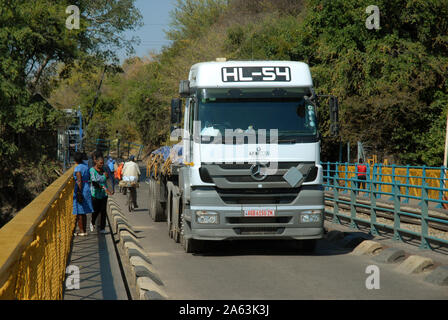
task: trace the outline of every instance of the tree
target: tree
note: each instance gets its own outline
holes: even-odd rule
[[[55,108],[47,108],[47,101],[34,101],[33,97],[39,92],[45,95],[51,91],[53,85],[62,78],[67,76],[77,61],[87,61],[80,65],[87,66],[92,60],[112,63],[117,60],[114,50],[123,46],[131,51],[133,40],[123,39],[123,31],[138,27],[141,23],[141,16],[134,4],[134,0],[99,0],[95,1],[81,0],[70,1],[66,0],[42,0],[38,1],[28,0],[0,0],[0,163],[17,163],[17,158],[27,163],[37,163],[44,154],[35,152],[42,149],[41,141],[35,137],[37,132],[54,131],[61,115]],[[26,173],[19,171],[13,173],[7,165],[0,168],[0,194],[6,190],[17,177]],[[69,30],[66,26],[67,15],[65,11],[69,5],[77,5],[81,12],[80,28]]]

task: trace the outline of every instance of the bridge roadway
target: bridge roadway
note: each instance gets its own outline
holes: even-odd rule
[[[213,244],[206,252],[199,254],[186,254],[181,246],[168,237],[166,222],[153,222],[148,214],[148,185],[142,181],[138,190],[138,209],[132,213],[127,213],[125,196],[117,192],[113,197],[137,232],[139,241],[149,256],[155,269],[164,283],[164,288],[170,299],[307,299],[448,299],[448,291],[446,287],[440,287],[423,281],[425,274],[415,275],[407,275],[399,273],[395,270],[396,266],[376,263],[372,261],[370,257],[350,255],[350,250],[343,249],[326,240],[319,240],[315,254],[309,255],[301,254],[293,247],[283,242],[263,241],[226,242]],[[380,289],[368,290],[365,284],[367,276],[366,267],[375,263],[380,269]]]

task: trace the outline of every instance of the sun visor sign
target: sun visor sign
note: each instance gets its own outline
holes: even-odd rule
[[[289,67],[222,67],[222,81],[225,82],[287,82],[291,81],[291,71]]]

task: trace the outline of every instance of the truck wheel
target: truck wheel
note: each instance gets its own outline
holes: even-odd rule
[[[171,239],[173,238],[172,220],[172,216],[171,214],[173,206],[172,194],[169,190],[167,199],[168,197],[166,208],[166,213],[168,230],[168,234]]]
[[[203,247],[203,241],[198,240],[194,239],[186,239],[184,235],[184,227],[185,223],[186,223],[182,212],[181,214],[181,224],[180,241],[183,248],[186,253],[198,253],[202,251]]]
[[[200,241],[193,239],[186,239],[184,235],[184,226],[183,228],[184,223],[183,216],[182,217],[182,225],[180,235],[180,240],[181,244],[184,249],[185,253],[198,253],[200,250]]]
[[[183,238],[182,243],[183,248],[186,253],[196,253],[200,252],[200,244],[199,240],[191,239],[186,239],[182,237]]]
[[[181,198],[173,195],[171,199],[172,199],[171,214],[171,227],[172,237],[175,242],[178,243],[180,242],[180,229],[178,221],[179,221],[180,217],[179,218],[179,213],[181,209],[180,206]]]
[[[154,181],[154,221],[158,222],[163,221],[165,221],[165,217],[163,207],[160,201],[161,200],[160,185],[160,181]]]
[[[150,195],[149,212],[151,217],[154,222],[158,222],[163,221],[164,215],[163,209],[160,203],[160,187],[156,181],[155,180],[151,180],[149,186],[150,189],[149,194]]]
[[[152,180],[150,180],[148,184],[149,188],[148,197],[148,213],[151,218],[152,218],[152,201],[153,203],[152,194]]]

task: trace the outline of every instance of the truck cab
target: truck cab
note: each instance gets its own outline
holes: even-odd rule
[[[312,250],[316,240],[323,237],[324,204],[323,171],[320,162],[320,137],[317,113],[317,97],[314,92],[311,74],[308,65],[302,62],[284,61],[223,61],[198,63],[192,66],[187,81],[180,81],[180,96],[185,99],[185,110],[182,130],[177,130],[177,138],[182,131],[183,161],[177,168],[178,176],[176,183],[179,204],[178,217],[173,217],[173,212],[168,212],[168,223],[179,224],[181,240],[188,253],[205,241],[259,239],[278,239],[299,240]],[[181,100],[177,99],[172,104],[172,125],[181,119]]]

